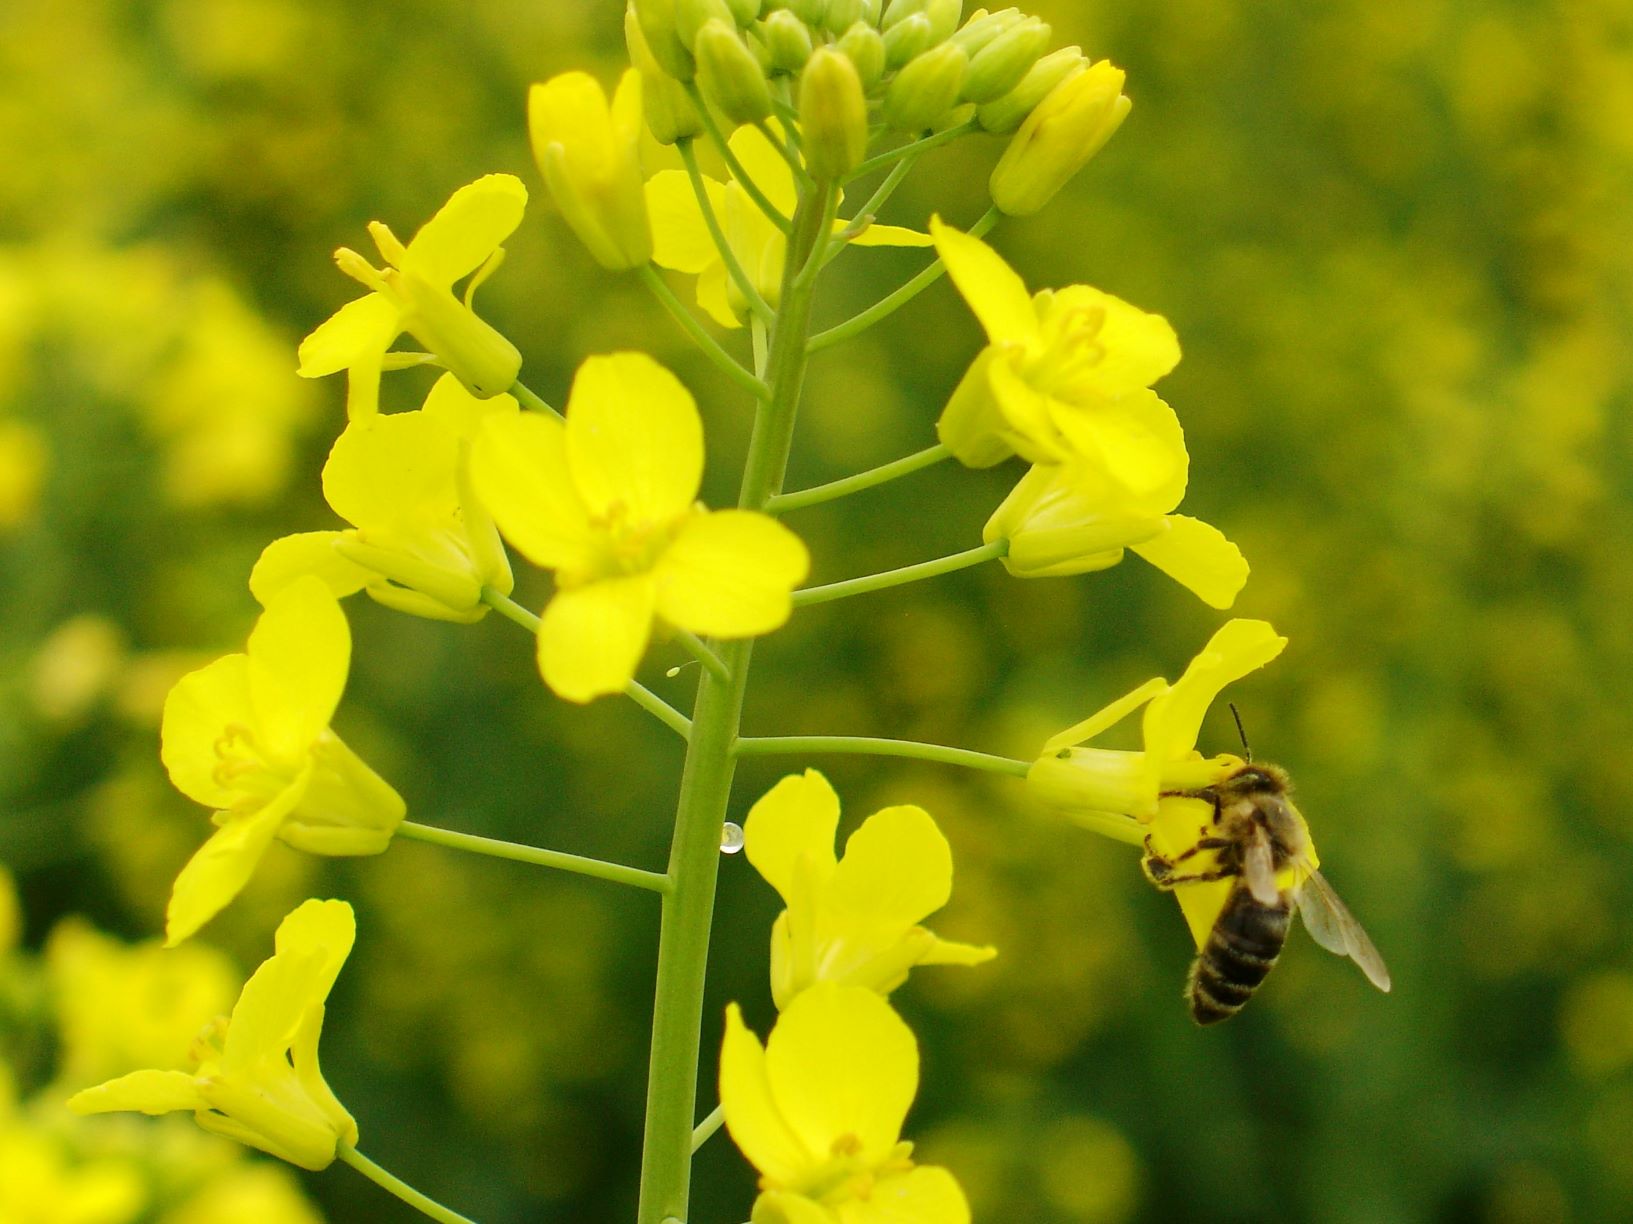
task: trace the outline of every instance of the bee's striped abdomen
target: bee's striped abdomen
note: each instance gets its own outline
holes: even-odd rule
[[[1291,906],[1285,893],[1278,904],[1268,906],[1256,901],[1246,887],[1239,884],[1231,893],[1205,945],[1192,965],[1186,991],[1194,1021],[1203,1025],[1224,1021],[1241,1009],[1272,968],[1284,945],[1291,916]]]

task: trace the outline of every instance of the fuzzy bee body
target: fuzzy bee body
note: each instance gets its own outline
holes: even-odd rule
[[[1186,994],[1192,1017],[1200,1025],[1214,1024],[1236,1015],[1263,982],[1281,954],[1295,910],[1320,946],[1353,959],[1378,989],[1390,990],[1390,977],[1376,948],[1319,872],[1310,867],[1297,888],[1279,889],[1276,876],[1288,867],[1307,867],[1308,836],[1291,802],[1289,777],[1279,767],[1249,761],[1212,786],[1175,795],[1210,802],[1214,815],[1191,848],[1172,858],[1157,854],[1148,843],[1143,865],[1151,881],[1164,890],[1202,881],[1232,879],[1233,886],[1187,977]],[[1181,872],[1180,865],[1205,850],[1215,853],[1215,866],[1205,871]]]

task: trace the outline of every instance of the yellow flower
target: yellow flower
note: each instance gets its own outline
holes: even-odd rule
[[[652,239],[637,148],[642,124],[642,76],[634,67],[624,72],[610,105],[601,84],[585,72],[568,72],[531,87],[528,100],[529,129],[535,160],[568,224],[597,261],[613,271],[645,265],[652,257]]]
[[[338,598],[362,589],[385,606],[429,618],[470,623],[489,611],[480,594],[484,585],[506,595],[513,588],[513,575],[493,521],[470,489],[469,447],[483,420],[490,414],[516,414],[517,402],[508,394],[477,400],[449,373],[438,380],[420,410],[354,420],[335,443],[323,472],[324,493],[331,507],[354,527],[348,530],[299,533],[268,544],[250,576],[251,591],[263,604],[301,574],[318,575]]]
[[[654,240],[653,261],[666,268],[697,276],[698,305],[726,328],[741,326],[748,309],[711,236],[687,173],[669,169],[656,174],[645,184]],[[754,289],[773,308],[779,302],[787,239],[734,179],[722,183],[704,175],[706,193],[732,251]],[[792,215],[797,196],[792,170],[767,137],[757,128],[741,127],[727,143],[755,185],[785,218]],[[862,246],[929,246],[929,236],[895,226],[870,225],[849,241]],[[841,219],[835,222],[836,234],[851,224]]]
[[[167,944],[173,946],[191,935],[240,892],[274,836],[308,852],[335,856],[383,852],[406,810],[400,796],[328,729],[348,676],[350,631],[334,596],[317,578],[306,575],[273,595],[251,634],[246,652],[227,656],[181,678],[165,702],[160,752],[173,783],[186,795],[214,809],[219,829],[187,863],[175,882],[167,914]]]
[[[1082,463],[1034,466],[990,517],[982,536],[987,544],[1007,538],[1010,549],[1002,560],[1011,574],[1027,577],[1057,576],[1090,572],[1110,567],[1121,560],[1125,549],[1131,549],[1216,608],[1229,608],[1248,577],[1248,566],[1239,549],[1214,527],[1197,519],[1169,513],[1178,503],[1186,486],[1183,466],[1168,487],[1141,498]]]
[[[794,534],[768,515],[742,510],[708,511],[695,503],[704,464],[702,426],[693,398],[673,375],[644,353],[620,353],[587,359],[574,378],[564,422],[534,414],[490,417],[477,439],[472,457],[474,484],[507,538],[533,562],[556,571],[557,593],[544,611],[538,637],[538,663],[545,682],[561,697],[580,702],[620,690],[629,682],[646,649],[655,622],[724,639],[757,636],[783,625],[791,611],[790,592],[808,573],[808,551]]]
[[[839,799],[822,774],[809,770],[783,779],[754,805],[744,825],[745,853],[763,877],[780,893],[787,907],[774,923],[771,939],[772,994],[780,1009],[818,981],[859,985],[886,995],[905,981],[912,966],[920,964],[977,964],[996,956],[996,949],[944,941],[918,923],[946,904],[951,894],[953,867],[949,845],[929,815],[917,806],[893,806],[870,815],[847,841],[844,857],[835,861],[834,840],[840,813]]]
[[[470,302],[476,288],[503,261],[502,243],[521,222],[528,194],[519,179],[507,174],[491,174],[460,188],[406,246],[380,221],[367,227],[387,268],[377,269],[355,251],[342,247],[334,256],[341,270],[373,291],[343,307],[301,342],[299,375],[313,378],[348,369],[348,415],[354,420],[377,413],[380,371],[436,360],[453,372],[473,395],[486,398],[509,390],[521,366],[520,354],[506,338],[474,314]],[[427,347],[431,355],[386,351],[405,330]],[[462,302],[453,296],[451,285],[474,272]]]
[[[45,962],[61,1045],[59,1081],[78,1088],[138,1066],[179,1066],[185,1061],[190,1044],[201,1027],[230,1006],[238,979],[238,970],[223,953],[199,943],[165,951],[155,941],[130,946],[96,930],[78,916],[70,916],[54,927],[45,946]],[[110,1006],[110,1000],[145,1000],[137,1014],[123,1014]]]
[[[60,1137],[41,1127],[0,1120],[0,1220],[10,1224],[126,1224],[145,1217],[150,1195],[141,1172],[133,1161],[117,1158],[73,1161]]]
[[[899,1141],[901,1126],[918,1086],[918,1051],[911,1031],[878,994],[860,987],[823,983],[801,994],[782,1012],[765,1046],[745,1027],[736,1004],[729,1006],[720,1066],[720,1094],[728,1129],[737,1145],[760,1172],[761,1191],[753,1209],[753,1224],[968,1224],[969,1208],[959,1185],[944,1168],[913,1165],[910,1142]]]
[[[1192,846],[1211,815],[1206,803],[1165,793],[1200,789],[1215,784],[1243,763],[1230,753],[1205,759],[1195,748],[1205,713],[1223,688],[1276,658],[1287,644],[1266,621],[1234,619],[1221,627],[1173,685],[1156,677],[1048,741],[1027,776],[1028,787],[1044,802],[1060,809],[1085,826],[1135,844],[1150,836],[1154,850],[1166,855],[1179,854]],[[1186,886],[1175,893],[1201,944],[1233,883],[1227,880]],[[1142,750],[1132,751],[1082,747],[1143,706]]]
[[[931,233],[948,273],[987,332],[989,342],[968,369],[938,421],[938,435],[960,461],[972,467],[991,466],[1016,453],[1033,463],[1088,462],[1139,495],[1151,495],[1184,480],[1184,437],[1171,408],[1147,388],[1177,365],[1180,354],[1176,336],[1167,321],[1086,285],[1029,295],[1021,279],[988,245],[932,218]]]
[[[168,1069],[140,1070],[75,1094],[67,1105],[80,1114],[135,1110],[152,1115],[192,1109],[200,1126],[313,1171],[327,1167],[335,1158],[338,1145],[357,1142],[358,1127],[321,1076],[317,1053],[327,996],[353,944],[356,920],[346,902],[309,900],[288,915],[276,931],[274,956],[263,963],[245,985],[230,1018],[220,1018],[194,1042],[192,1071]]]
[[[1062,81],[1027,115],[993,171],[988,185],[995,205],[1007,215],[1029,215],[1042,209],[1077,171],[1106,143],[1130,111],[1131,101],[1121,93],[1126,74],[1106,61],[1100,61]]]
[[[0,531],[21,525],[31,517],[38,502],[49,466],[50,454],[46,439],[40,430],[22,421],[0,420]]]

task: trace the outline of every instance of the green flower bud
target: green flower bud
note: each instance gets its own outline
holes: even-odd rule
[[[810,57],[813,47],[810,31],[794,13],[784,8],[769,13],[763,22],[763,37],[773,69],[783,72],[798,73]]]
[[[957,30],[962,13],[962,0],[929,0],[924,11],[930,22],[932,31],[932,42],[938,43],[950,37]]]
[[[945,112],[956,104],[969,66],[968,57],[958,47],[945,43],[913,59],[899,72],[886,90],[883,107],[885,120],[893,127],[906,133],[926,130]]]
[[[694,63],[687,45],[682,40],[677,28],[676,13],[676,0],[630,0],[649,49],[664,72],[680,81],[689,81],[694,74]]]
[[[1065,80],[1087,69],[1089,62],[1076,45],[1053,52],[1039,60],[1013,89],[997,99],[978,107],[977,119],[982,129],[995,134],[1007,134],[1016,130],[1037,105]]]
[[[973,58],[995,38],[1022,21],[1024,17],[1017,8],[1009,8],[990,14],[983,10],[978,10],[951,36],[951,40]]]
[[[693,45],[697,66],[697,82],[705,97],[734,125],[754,123],[767,118],[772,112],[772,97],[763,69],[734,26],[724,19],[715,18],[705,24]]]
[[[785,0],[788,9],[811,29],[815,30],[825,23],[830,0]]]
[[[824,24],[828,31],[837,37],[863,18],[864,0],[829,0]]]
[[[864,87],[870,87],[878,81],[883,73],[886,61],[886,52],[883,38],[876,29],[859,20],[847,30],[836,45],[852,62]]]
[[[880,25],[883,0],[863,0],[861,20],[876,28]]]
[[[738,27],[746,27],[760,16],[762,5],[761,0],[725,0]]]
[[[1126,75],[1107,61],[1101,61],[1058,85],[1028,116],[1014,136],[988,181],[993,203],[1006,215],[1023,216],[1038,212],[1103,145],[1126,117],[1132,103],[1121,92]]]
[[[887,30],[904,20],[925,10],[928,0],[890,0],[889,4],[884,8],[881,27]]]
[[[900,68],[927,50],[932,45],[932,33],[929,20],[923,13],[911,15],[886,29],[882,39],[886,54],[886,65],[893,69]]]
[[[1027,18],[997,36],[972,57],[970,69],[963,88],[963,97],[970,102],[983,103],[995,100],[1017,85],[1037,62],[1047,46],[1052,32],[1049,25],[1035,18]]]
[[[815,51],[800,77],[799,116],[807,168],[817,181],[838,179],[859,165],[866,151],[868,136],[867,104],[860,77],[850,59],[836,49],[824,47]]]
[[[676,29],[681,42],[697,56],[695,43],[704,26],[712,21],[719,20],[730,26],[735,26],[735,18],[725,0],[674,0]]]
[[[625,27],[626,43],[631,63],[641,74],[643,112],[646,124],[656,140],[670,146],[680,140],[697,136],[703,129],[695,107],[683,86],[664,72],[652,54],[641,28],[633,3],[626,8]]]

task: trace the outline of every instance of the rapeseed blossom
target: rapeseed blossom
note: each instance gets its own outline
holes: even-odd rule
[[[521,355],[503,335],[475,315],[470,302],[475,289],[503,260],[502,242],[520,225],[528,195],[523,184],[511,174],[490,174],[457,190],[405,246],[383,222],[370,222],[369,232],[386,267],[379,270],[351,248],[339,248],[335,256],[339,268],[373,292],[345,305],[304,339],[299,349],[299,375],[316,378],[344,369],[348,370],[348,416],[354,420],[376,414],[381,370],[437,361],[455,374],[472,394],[486,399],[511,388],[521,365]],[[420,341],[430,353],[389,353],[390,345],[405,331]],[[454,298],[451,285],[474,272],[462,300]]]
[[[912,1032],[879,995],[866,988],[823,982],[802,993],[783,1011],[764,1046],[746,1027],[735,1003],[728,1008],[720,1065],[720,1097],[731,1138],[760,1172],[760,1192],[753,1209],[754,1224],[967,1224],[970,1211],[961,1189],[947,1169],[913,1164],[911,1142],[900,1141],[900,1129],[918,1088],[918,1051]]]
[[[1129,99],[1121,93],[1126,74],[1105,60],[1072,74],[1055,86],[1025,118],[990,176],[989,187],[994,204],[1007,215],[1024,216],[1040,211],[1117,130],[1132,107]]]
[[[791,612],[790,593],[809,571],[808,552],[797,536],[768,515],[744,510],[708,511],[696,503],[704,461],[702,426],[693,397],[673,375],[644,353],[619,353],[586,359],[573,381],[564,422],[537,414],[492,416],[476,440],[472,458],[475,487],[506,537],[528,558],[556,572],[557,592],[542,614],[536,655],[542,676],[556,694],[579,703],[620,690],[631,680],[657,624],[728,639],[756,636],[780,627]]]
[[[230,1017],[218,1019],[194,1041],[191,1070],[162,1069],[140,1070],[78,1093],[67,1102],[79,1114],[135,1110],[152,1115],[191,1109],[200,1126],[313,1171],[325,1168],[336,1158],[338,1146],[356,1144],[359,1128],[324,1080],[316,1058],[327,997],[356,937],[352,908],[343,901],[309,900],[285,917],[275,936],[275,955],[263,963],[244,986]]]
[[[270,597],[243,653],[231,654],[181,678],[166,699],[161,730],[161,755],[173,783],[186,795],[215,810],[218,830],[183,868],[175,883],[167,912],[167,943],[174,946],[194,933],[239,893],[275,836],[312,854],[357,855],[383,852],[406,811],[401,797],[328,728],[349,674],[350,630],[333,594],[315,577],[304,575]]]
[[[892,806],[870,815],[847,841],[844,856],[836,860],[833,843],[840,813],[839,799],[823,775],[808,769],[804,774],[785,777],[753,806],[744,825],[744,851],[757,870],[781,895],[787,907],[774,923],[771,938],[772,995],[780,1009],[818,981],[860,985],[886,995],[905,981],[912,966],[923,964],[978,964],[997,954],[994,948],[944,941],[918,923],[949,901],[954,870],[949,845],[929,815],[917,806]]]
[[[483,588],[508,595],[513,586],[512,572],[494,524],[470,486],[469,451],[474,436],[488,415],[518,413],[517,401],[507,394],[478,400],[451,373],[441,376],[420,410],[367,417],[351,422],[333,446],[322,475],[325,497],[336,513],[353,525],[350,529],[300,533],[278,539],[265,548],[250,577],[251,590],[262,603],[301,574],[318,575],[338,598],[364,589],[377,602],[418,616],[469,623],[487,614]]]

